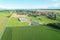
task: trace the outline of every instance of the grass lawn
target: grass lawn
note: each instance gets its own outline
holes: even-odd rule
[[[37,26],[27,27],[7,27],[5,32],[2,38],[2,40],[60,40],[60,30],[56,30],[52,28],[46,26],[42,26],[41,25]]]
[[[9,23],[8,21],[8,26],[6,27],[17,27],[24,26],[28,26],[28,23],[26,22],[21,22],[17,19],[19,18],[10,18]]]
[[[6,17],[10,15],[12,13],[6,12],[0,12],[0,17]]]
[[[60,22],[60,17],[58,15],[56,20]]]
[[[8,22],[8,18],[9,19],[7,16],[11,15],[7,12],[0,12],[0,37],[1,37],[4,30]]]
[[[46,24],[49,23],[54,23],[59,21],[55,20],[52,20],[48,18],[45,16],[39,16],[37,17],[31,17],[29,18],[33,21],[39,21]],[[40,19],[39,20],[39,18],[40,18]]]
[[[0,36],[3,33],[5,27],[6,29],[3,35],[2,38],[1,38],[2,40],[60,40],[60,30],[54,29],[48,26],[44,26],[44,25],[38,25],[38,26],[28,26],[28,22],[20,22],[18,19],[18,18],[10,18],[10,19],[7,16],[11,14],[8,14],[8,13],[4,14],[5,12],[2,13],[2,12],[0,12],[1,15],[0,15]],[[57,20],[52,20],[44,16],[38,16],[38,17],[30,17],[31,21],[39,21],[39,22],[42,22],[47,24],[47,23],[55,23],[55,22],[58,22],[58,19],[60,20],[58,17]],[[9,19],[9,22],[7,22],[8,20]],[[39,19],[39,18],[41,18]],[[8,24],[7,23],[8,23]],[[7,25],[6,25],[7,24]],[[6,27],[5,26],[6,26]]]
[[[42,22],[47,23],[54,23],[59,21],[53,20],[52,20],[48,18],[45,16],[41,16],[37,18],[40,18]]]
[[[0,37],[2,33],[3,32],[8,20],[9,19],[5,18],[0,17]]]

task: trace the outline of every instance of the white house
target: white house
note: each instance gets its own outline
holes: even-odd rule
[[[28,19],[22,17],[18,19],[22,22],[26,22],[27,20]]]

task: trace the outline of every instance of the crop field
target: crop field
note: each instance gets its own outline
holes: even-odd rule
[[[2,40],[60,40],[60,30],[55,31],[57,30],[46,26],[42,26],[40,25],[38,26],[26,27],[10,27],[6,28],[5,34],[3,36]]]
[[[8,18],[9,20],[8,16],[11,15],[7,12],[0,12],[0,38],[2,36],[4,29],[5,29],[8,22]]]
[[[1,40],[60,40],[60,30],[54,28],[46,25],[46,24],[51,23],[55,23],[60,22],[60,16],[57,16],[56,20],[54,20],[50,19],[45,16],[38,16],[36,17],[32,16],[28,16],[29,19],[31,19],[25,22],[22,22],[18,20],[18,18],[11,17],[14,11],[8,11],[10,12],[6,11],[2,11],[4,12],[0,12],[0,36]],[[29,25],[29,21],[34,22],[43,23],[41,24],[37,25],[33,24],[35,25]],[[58,13],[56,14],[60,14],[59,10],[58,12],[57,10]],[[15,17],[16,17],[16,16],[15,15]]]

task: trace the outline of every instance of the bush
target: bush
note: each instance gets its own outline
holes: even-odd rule
[[[47,24],[47,25],[56,29],[59,29],[60,31],[60,23],[51,23]]]
[[[47,17],[53,20],[57,19],[56,18],[56,14],[54,14],[53,12],[49,14],[48,15]]]

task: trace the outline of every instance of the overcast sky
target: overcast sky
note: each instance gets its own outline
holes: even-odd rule
[[[13,9],[60,9],[60,0],[0,0],[0,8]]]

